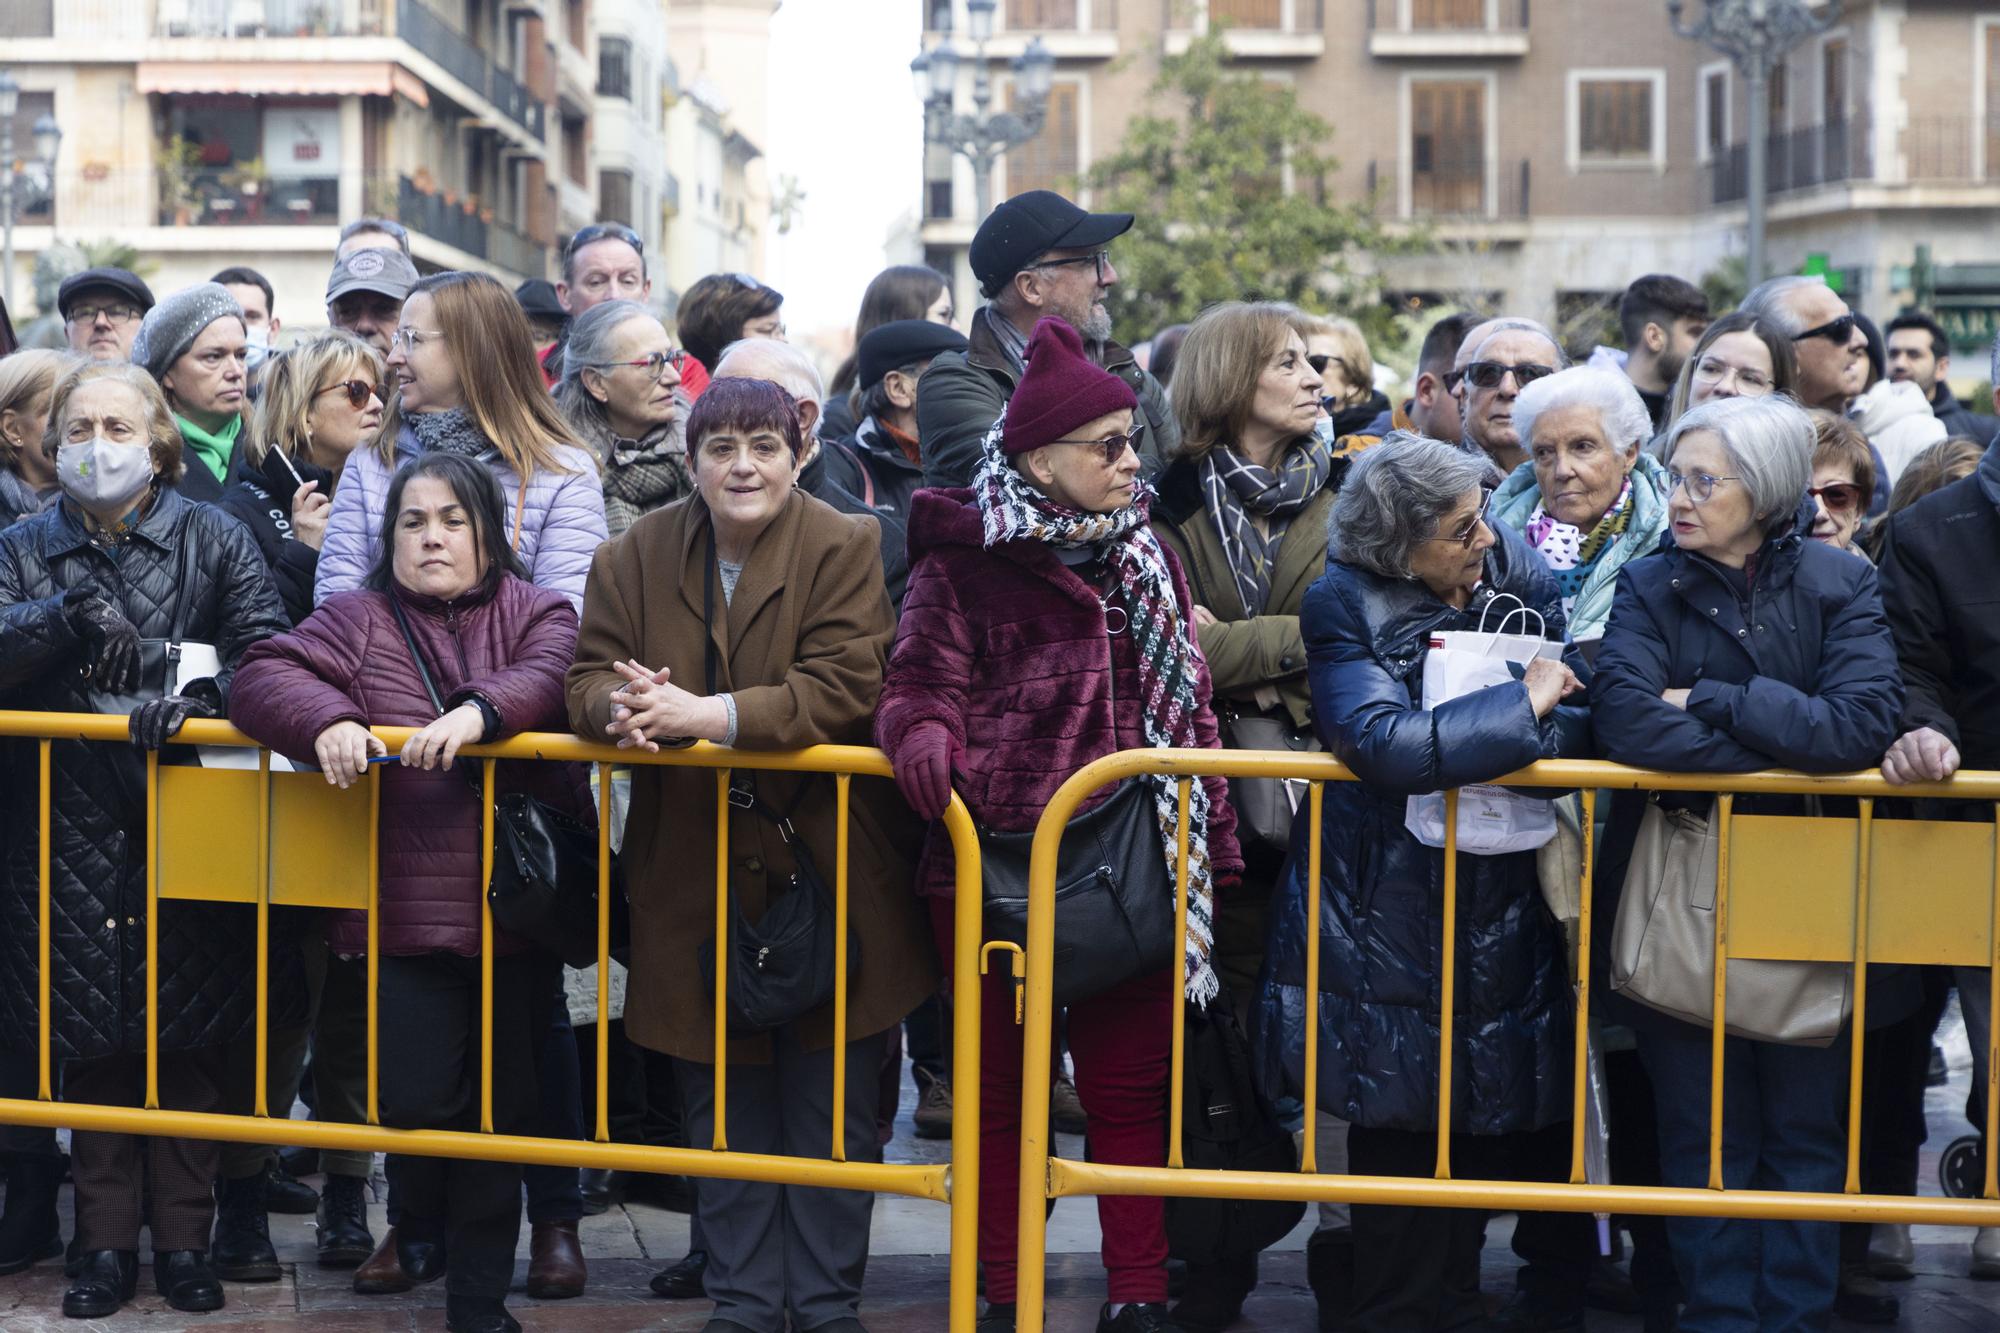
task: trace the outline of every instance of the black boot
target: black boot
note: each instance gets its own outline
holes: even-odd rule
[[[246,1282],[276,1281],[283,1275],[270,1237],[264,1202],[264,1174],[220,1182],[217,1191],[217,1210],[211,1250],[214,1271],[228,1280]]]
[[[651,1290],[661,1297],[678,1300],[701,1299],[705,1295],[704,1280],[708,1259],[706,1251],[690,1251],[683,1259],[654,1275],[650,1283]]]
[[[482,1297],[446,1292],[446,1326],[450,1333],[521,1333],[521,1326],[506,1310],[503,1297]]]
[[[612,1200],[612,1182],[614,1173],[611,1169],[585,1168],[579,1172],[579,1187],[582,1211],[585,1216],[596,1216],[608,1211]]]
[[[154,1257],[156,1288],[173,1308],[186,1312],[206,1312],[222,1308],[225,1302],[224,1292],[216,1270],[210,1264],[207,1255],[200,1251],[185,1250],[166,1252],[156,1251]]]
[[[376,1245],[366,1221],[365,1181],[357,1177],[329,1174],[317,1210],[317,1263],[324,1268],[356,1268],[370,1257]]]
[[[4,1212],[0,1212],[0,1274],[11,1274],[27,1268],[39,1260],[56,1257],[63,1249],[57,1212],[57,1198],[64,1171],[62,1158],[23,1153],[12,1157],[6,1189]]]
[[[112,1315],[135,1295],[138,1269],[137,1251],[101,1251],[85,1252],[77,1261],[73,1284],[64,1295],[62,1309],[66,1317],[100,1319]]]
[[[1257,1256],[1253,1254],[1212,1264],[1189,1264],[1184,1297],[1172,1309],[1170,1317],[1188,1333],[1217,1333],[1235,1323],[1241,1314],[1244,1302],[1259,1280]]]
[[[279,1162],[274,1160],[267,1168],[263,1178],[266,1211],[291,1215],[310,1215],[315,1214],[319,1201],[317,1192],[291,1175]]]

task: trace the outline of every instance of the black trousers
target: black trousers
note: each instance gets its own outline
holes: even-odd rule
[[[1353,1309],[1346,1327],[1353,1333],[1426,1333],[1480,1323],[1485,1317],[1478,1287],[1487,1213],[1479,1210],[1353,1204],[1351,1209],[1355,1254]],[[1520,1289],[1547,1311],[1580,1313],[1595,1250],[1592,1219],[1586,1214],[1521,1213],[1517,1220],[1511,1246],[1525,1264],[1517,1279]],[[1465,1179],[1555,1181],[1567,1178],[1571,1127],[1566,1123],[1527,1133],[1499,1135],[1452,1135],[1452,1175]],[[1436,1133],[1353,1127],[1348,1134],[1349,1171],[1353,1175],[1430,1177],[1435,1169]]]
[[[1864,1194],[1914,1195],[1918,1192],[1919,1156],[1928,1134],[1925,1110],[1926,1084],[1933,1036],[1949,999],[1953,977],[1946,968],[1923,968],[1923,999],[1917,1012],[1864,1035],[1860,1179]],[[1842,1263],[1864,1263],[1872,1224],[1847,1222],[1841,1226]]]
[[[36,1099],[39,1089],[39,1055],[36,1050],[0,1050],[0,1096],[28,1100]],[[20,1125],[0,1125],[0,1154],[27,1156],[57,1157],[60,1152],[54,1128]],[[52,1070],[52,1090],[58,1098],[62,1095],[61,1063],[57,1062]]]
[[[396,1128],[476,1131],[480,1107],[480,959],[434,953],[380,959],[380,1109],[383,1123]],[[521,1213],[522,1167],[517,1163],[400,1155],[393,1157],[400,1231],[411,1238],[444,1243],[447,1256],[447,1291],[459,1295],[502,1298],[511,1281]],[[492,1083],[494,1129],[503,1134],[536,1134],[541,1120],[540,1064],[550,1026],[549,1005],[555,1001],[558,959],[535,951],[493,960]]]

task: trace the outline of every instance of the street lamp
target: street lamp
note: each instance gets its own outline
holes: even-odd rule
[[[972,115],[954,110],[961,58],[946,36],[929,53],[921,53],[910,62],[917,94],[925,109],[925,139],[971,161],[975,183],[975,211],[981,221],[991,210],[991,175],[994,165],[1008,150],[1038,135],[1043,125],[1056,60],[1038,36],[1009,64],[1014,77],[1014,108],[996,113],[991,111],[992,90],[985,47],[992,36],[998,0],[966,0],[967,34],[973,44]]]
[[[1807,0],[1703,0],[1701,14],[1691,22],[1683,20],[1684,0],[1667,0],[1668,17],[1677,34],[1700,42],[1729,57],[1746,81],[1748,98],[1746,283],[1753,288],[1765,278],[1765,221],[1768,172],[1768,81],[1771,73],[1802,40],[1830,29],[1841,9],[1840,0],[1816,6]]]
[[[14,245],[17,193],[25,198],[33,187],[16,162],[13,123],[19,109],[20,86],[10,71],[0,69],[0,235],[0,297],[12,315],[15,260]],[[49,192],[53,192],[53,171],[62,131],[51,115],[39,117],[32,131],[37,163],[47,174]]]

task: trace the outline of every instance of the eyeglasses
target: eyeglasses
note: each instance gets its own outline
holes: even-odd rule
[[[405,327],[399,327],[392,332],[390,339],[390,347],[392,351],[400,345],[413,354],[427,342],[433,339],[442,341],[445,335],[440,331],[428,331]]]
[[[607,370],[626,367],[644,367],[650,378],[658,379],[664,367],[671,366],[679,373],[687,355],[681,348],[670,351],[655,352],[643,358],[621,361],[591,363],[592,369]]]
[[[344,391],[350,406],[355,409],[361,409],[370,399],[378,394],[378,386],[368,381],[355,379],[339,382],[321,389],[314,396],[318,397]]]
[[[75,324],[94,325],[101,316],[114,325],[127,323],[141,318],[144,312],[130,303],[116,303],[99,306],[77,306],[72,308],[67,318],[68,322]]]
[[[1102,463],[1107,468],[1115,465],[1129,448],[1136,452],[1139,448],[1145,427],[1144,423],[1137,423],[1127,432],[1112,434],[1095,440],[1073,439],[1059,439],[1051,443],[1089,447],[1099,450]]]
[[[1482,488],[1479,508],[1473,517],[1448,536],[1440,535],[1430,539],[1457,543],[1468,551],[1472,546],[1481,528],[1485,525],[1488,512],[1495,492],[1491,489]]]
[[[1836,319],[1793,336],[1794,343],[1816,338],[1823,337],[1843,347],[1850,340],[1856,325],[1856,317],[1850,312]]]
[[[1028,266],[1032,268],[1040,268],[1074,266],[1089,264],[1094,266],[1097,281],[1100,285],[1108,282],[1111,269],[1108,250],[1099,250],[1090,254],[1054,260],[1042,260]]]
[[[1863,497],[1859,485],[1849,483],[1836,483],[1821,487],[1808,488],[1808,496],[1822,500],[1829,513],[1846,513],[1855,510]]]
[[[563,257],[566,263],[579,249],[603,239],[616,239],[629,245],[643,257],[644,251],[643,239],[631,228],[622,223],[610,222],[600,222],[583,227],[573,234],[563,252]]]
[[[1555,368],[1547,365],[1530,363],[1516,365],[1492,361],[1473,361],[1464,368],[1463,376],[1479,389],[1496,389],[1508,374],[1512,374],[1519,389],[1539,379],[1555,373]]]
[[[1717,485],[1726,482],[1738,482],[1740,478],[1732,476],[1717,476],[1698,471],[1685,474],[1670,470],[1668,474],[1670,495],[1679,487],[1685,486],[1693,503],[1697,505],[1706,503],[1712,496]]]
[[[1694,367],[1694,379],[1707,383],[1718,383],[1732,374],[1739,389],[1749,392],[1754,396],[1769,392],[1774,386],[1773,378],[1759,371],[1735,366],[1714,356],[1704,356]]]

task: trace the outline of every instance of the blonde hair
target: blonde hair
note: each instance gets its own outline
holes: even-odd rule
[[[1365,400],[1374,390],[1374,364],[1361,328],[1352,319],[1325,316],[1303,315],[1304,325],[1302,335],[1309,344],[1314,335],[1331,339],[1335,345],[1334,357],[1341,363],[1343,378],[1347,380],[1350,393],[1356,400]]]
[[[29,412],[35,403],[49,399],[58,379],[68,370],[84,363],[84,359],[67,351],[44,349],[25,349],[0,358],[0,414],[8,411]],[[0,435],[0,467],[17,470],[19,449],[9,438]],[[42,444],[39,440],[32,443],[38,448]]]
[[[574,431],[556,407],[543,380],[528,319],[511,292],[487,273],[449,270],[421,280],[409,295],[429,295],[435,307],[437,325],[459,381],[465,410],[508,467],[524,482],[537,471],[570,472],[554,451],[560,445],[583,448]],[[376,450],[393,469],[395,444],[401,421],[400,401],[390,407]]]
[[[1887,513],[1895,513],[1934,492],[1973,474],[1979,467],[1987,447],[1972,437],[1954,436],[1928,447],[1911,459],[1897,479],[1887,506]]]
[[[269,360],[262,372],[259,398],[252,412],[244,445],[247,464],[260,466],[272,448],[289,458],[306,457],[309,440],[308,418],[321,390],[353,376],[362,369],[375,381],[379,395],[386,398],[384,359],[374,347],[344,330],[330,330],[305,338]]]
[[[1218,445],[1230,445],[1240,439],[1249,422],[1260,378],[1268,361],[1284,347],[1289,334],[1298,334],[1303,342],[1310,325],[1310,317],[1285,302],[1226,302],[1208,308],[1191,324],[1179,350],[1170,396],[1181,432],[1180,457],[1199,458]]]
[[[45,455],[54,459],[62,437],[63,422],[70,398],[80,386],[102,380],[119,382],[136,391],[148,411],[148,449],[158,485],[175,485],[184,476],[183,439],[163,390],[146,369],[131,362],[82,362],[65,372],[52,390],[50,410],[42,445]]]

